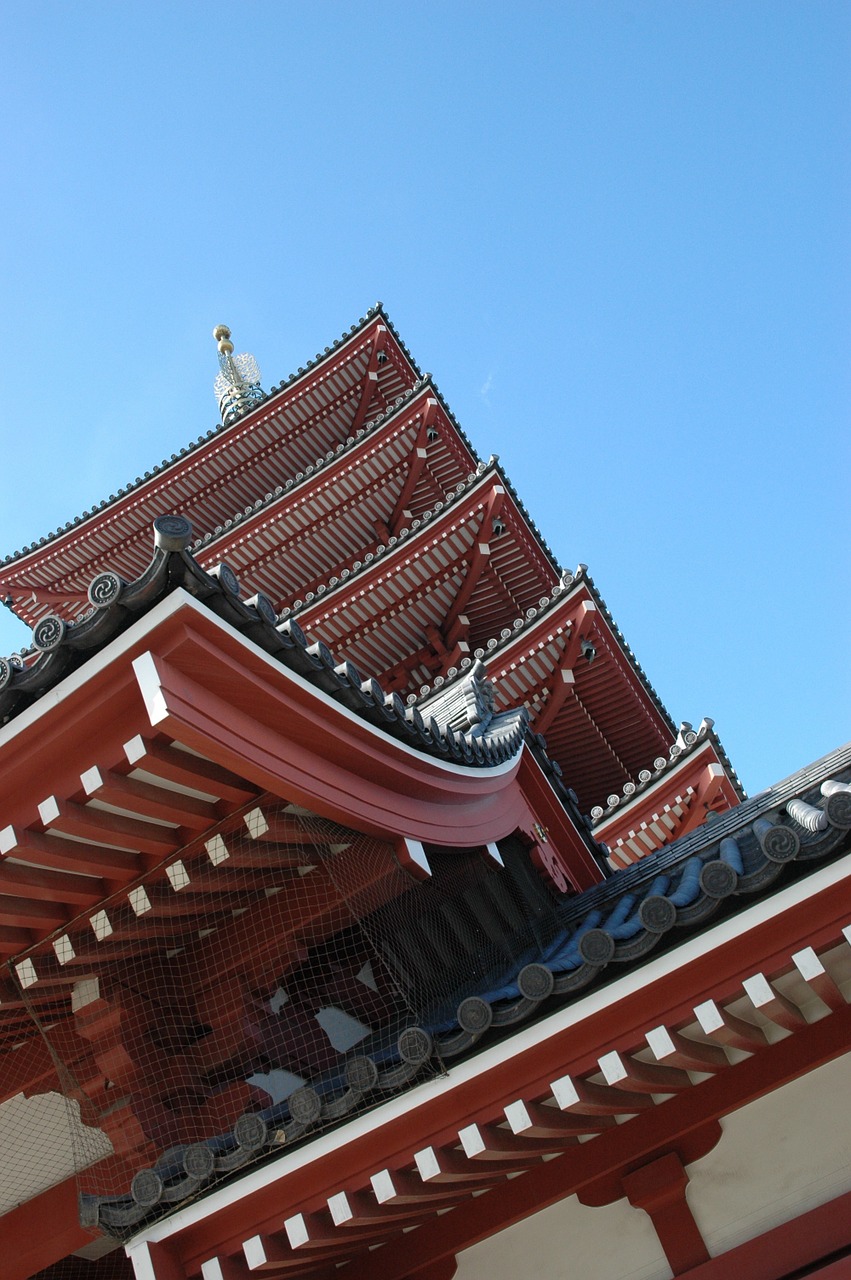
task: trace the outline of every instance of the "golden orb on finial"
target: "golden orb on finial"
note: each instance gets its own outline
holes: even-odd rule
[[[217,341],[219,354],[226,355],[232,354],[234,349],[233,344],[229,340],[231,336],[231,332],[227,325],[217,325],[213,331],[213,337]]]

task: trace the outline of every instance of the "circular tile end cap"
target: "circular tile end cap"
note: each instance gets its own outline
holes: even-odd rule
[[[676,906],[667,897],[653,894],[644,899],[639,908],[639,917],[644,928],[650,933],[659,934],[665,933],[675,924],[677,915]]]
[[[597,966],[602,966],[608,963],[613,959],[615,951],[615,941],[607,931],[598,928],[594,928],[585,933],[580,940],[578,946],[580,956],[586,963]]]
[[[738,875],[732,866],[720,859],[707,862],[701,869],[699,880],[701,889],[709,898],[722,899],[734,894],[738,884]]]
[[[544,965],[537,963],[530,963],[520,971],[517,981],[520,992],[523,997],[534,1000],[542,1000],[546,998],[552,993],[554,986],[554,978],[552,972]]]
[[[159,1174],[152,1169],[144,1169],[135,1174],[132,1180],[130,1190],[132,1199],[142,1208],[152,1208],[159,1202],[163,1194],[164,1186]]]
[[[397,1043],[400,1056],[403,1061],[411,1065],[422,1065],[429,1059],[433,1050],[433,1041],[431,1035],[425,1029],[418,1027],[407,1027],[400,1033]]]
[[[493,1017],[491,1006],[484,1000],[479,997],[473,996],[462,1001],[458,1007],[457,1014],[458,1023],[462,1030],[470,1034],[479,1035],[483,1033],[490,1027]]]
[[[192,528],[188,519],[179,515],[164,515],[156,518],[153,523],[155,545],[161,550],[169,552],[180,552],[188,547],[192,538]]]

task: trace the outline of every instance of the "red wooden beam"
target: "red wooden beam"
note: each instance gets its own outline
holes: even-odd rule
[[[378,384],[378,365],[377,360],[379,352],[384,348],[385,333],[381,328],[377,328],[372,339],[367,369],[364,373],[362,387],[358,404],[349,432],[354,435],[363,424],[366,418],[370,403],[374,397]]]
[[[54,796],[49,796],[38,807],[44,826],[64,834],[133,851],[162,857],[177,851],[183,842],[174,830],[109,812],[96,809]]]
[[[222,815],[216,804],[122,775],[111,770],[94,766],[81,774],[81,781],[87,796],[139,816],[140,818],[158,820],[186,828],[191,831],[202,831],[214,825]]]
[[[54,928],[66,922],[74,912],[62,902],[50,904],[0,893],[0,925],[38,929],[49,933]]]
[[[0,861],[0,893],[9,894],[34,900],[57,901],[87,905],[100,901],[106,894],[106,887],[103,880],[93,876],[16,865]]]
[[[631,1204],[644,1210],[650,1216],[666,1257],[676,1277],[710,1258],[708,1250],[686,1199],[687,1173],[678,1155],[670,1152],[627,1175],[623,1180],[623,1187]]]
[[[0,954],[9,956],[16,955],[20,952],[27,949],[33,942],[37,941],[37,934],[29,929],[10,926],[0,926]]]
[[[164,740],[145,738],[136,734],[125,746],[126,759],[133,766],[170,782],[215,795],[230,804],[239,805],[247,803],[257,792],[243,778],[205,759],[181,750]]]
[[[697,1157],[687,1150],[690,1137],[700,1137],[700,1131],[722,1116],[846,1051],[851,1028],[851,1008],[810,1026],[807,1033],[793,1036],[714,1077],[551,1161],[538,1165],[476,1199],[462,1205],[434,1224],[427,1224],[405,1238],[405,1249],[383,1258],[382,1280],[404,1280],[415,1267],[431,1265],[460,1251],[567,1196],[611,1181],[616,1188],[625,1175],[647,1163],[658,1152],[681,1151],[684,1163]],[[372,1280],[367,1264],[353,1262],[347,1280]],[[599,1190],[591,1202],[601,1203]]]
[[[92,1234],[80,1226],[76,1179],[70,1178],[0,1217],[0,1256],[2,1260],[3,1280],[28,1280],[31,1276],[90,1243]]]
[[[13,856],[19,861],[70,872],[77,872],[96,877],[110,877],[125,880],[134,878],[142,872],[142,862],[135,853],[67,840],[53,838],[31,830],[9,826],[0,831],[0,854]]]
[[[490,522],[499,514],[505,500],[505,489],[501,484],[495,483],[487,496],[479,523],[475,541],[470,556],[464,581],[442,622],[443,632],[450,647],[458,639],[463,626],[458,619],[464,612],[478,584],[480,576],[491,554],[490,545],[493,535]]]
[[[428,440],[427,433],[436,416],[437,401],[433,395],[429,395],[424,408],[421,421],[414,443],[413,457],[409,464],[407,475],[402,488],[387,522],[389,529],[393,534],[397,534],[404,521],[403,513],[407,506],[426,465]]]

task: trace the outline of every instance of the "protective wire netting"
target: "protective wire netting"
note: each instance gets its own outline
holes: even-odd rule
[[[132,1264],[120,1246],[113,1249],[105,1256],[93,1259],[83,1257],[69,1256],[34,1274],[29,1280],[134,1280],[135,1273]]]
[[[10,977],[19,997],[0,1071],[17,1069],[30,1094],[0,1108],[4,1150],[16,1153],[0,1173],[0,1199],[9,1207],[76,1173],[85,1225],[118,1236],[270,1155],[353,1117],[444,1066],[429,1041],[454,1022],[459,1000],[498,981],[526,950],[538,926],[515,880],[482,851],[428,849],[432,875],[419,881],[400,866],[391,844],[350,830],[271,798],[229,818],[167,861],[10,965]],[[28,1055],[41,1072],[34,1087],[20,1055]]]

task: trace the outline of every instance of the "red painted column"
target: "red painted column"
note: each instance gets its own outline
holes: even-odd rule
[[[679,1275],[708,1260],[709,1254],[686,1199],[687,1173],[679,1157],[672,1152],[622,1178],[624,1190],[631,1204],[647,1212],[652,1221],[667,1259],[675,1275]]]

